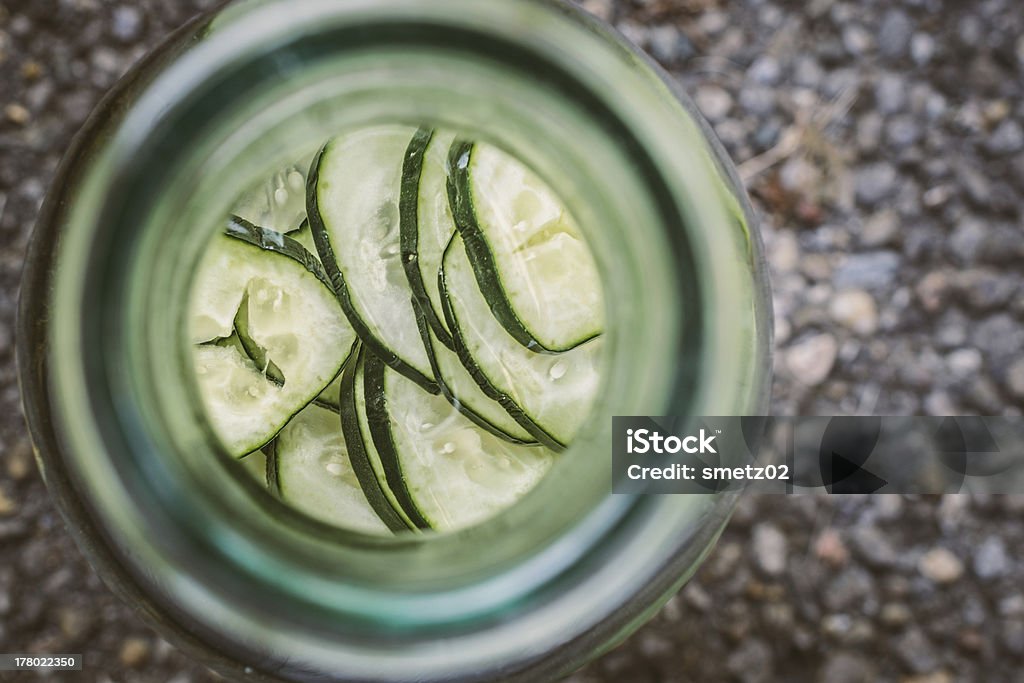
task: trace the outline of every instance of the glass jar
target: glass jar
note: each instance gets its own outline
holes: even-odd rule
[[[613,646],[648,618],[695,570],[727,520],[735,496],[628,496],[611,494],[611,415],[760,415],[768,408],[770,302],[758,233],[733,168],[696,110],[655,65],[605,25],[567,4],[536,0],[252,0],[229,5],[184,27],[126,77],[103,102],[71,148],[40,216],[25,275],[19,326],[20,379],[39,466],[78,543],[107,582],[181,648],[224,674],[256,680],[544,680],[564,675]],[[185,335],[185,305],[193,272],[209,235],[243,189],[345,129],[382,122],[448,125],[500,145],[534,168],[563,197],[587,235],[605,282],[608,326],[603,390],[589,422],[550,475],[520,503],[488,523],[448,535],[372,538],[322,525],[280,504],[229,464],[201,415]]]

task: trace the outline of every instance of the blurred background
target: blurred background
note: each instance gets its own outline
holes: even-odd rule
[[[777,349],[774,411],[778,414],[1022,414],[1024,400],[1024,4],[1017,0],[585,0],[581,4],[649,51],[691,94],[734,158],[759,210],[775,288]],[[747,497],[705,567],[657,618],[622,646],[572,678],[573,683],[646,682],[1000,683],[1024,681],[1024,497],[772,497]],[[61,154],[98,99],[136,59],[212,0],[0,0],[0,652],[85,653],[85,671],[54,673],[49,681],[199,683],[220,680],[176,652],[111,595],[82,559],[61,525],[34,466],[20,412],[12,339],[19,278],[30,229]],[[20,682],[38,677],[0,673]]]

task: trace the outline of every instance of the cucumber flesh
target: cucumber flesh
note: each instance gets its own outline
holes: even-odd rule
[[[600,335],[604,326],[604,302],[599,272],[578,225],[549,187],[527,167],[493,146],[456,141],[449,151],[450,199],[458,229],[463,236],[473,271],[495,317],[515,340],[534,351],[555,353],[570,350]]]
[[[462,237],[457,233],[447,248],[440,283],[445,312],[460,358],[483,391],[504,406],[524,428],[546,445],[555,448],[564,447],[570,442],[589,414],[600,385],[600,364],[604,338],[596,338],[569,351],[556,355],[535,353],[519,344],[490,313],[489,303],[479,289]]]
[[[281,432],[276,442],[277,474],[282,500],[308,515],[325,523],[366,533],[389,535],[389,529],[376,514],[363,493],[349,457],[337,414],[319,407],[311,405],[295,416]]]
[[[438,391],[419,332],[401,256],[399,220],[399,199],[404,156],[416,130],[395,125],[364,130],[338,138],[327,144],[314,161],[308,182],[308,216],[320,258],[330,277],[343,309],[366,347],[429,391]]]
[[[373,437],[385,467],[398,470],[403,491],[416,513],[434,530],[451,531],[467,527],[487,519],[519,500],[547,473],[553,461],[553,453],[543,447],[512,444],[482,429],[454,409],[443,397],[428,395],[412,382],[371,356],[366,358],[365,379],[367,390],[378,399],[367,404],[369,423],[377,428]]]
[[[337,375],[356,339],[330,288],[325,284],[326,276],[310,270],[309,254],[285,235],[235,223],[231,234],[214,237],[197,273],[191,300],[190,338],[195,342],[237,339],[235,323],[244,304],[247,335],[265,355],[259,368],[237,344],[194,346],[194,362],[201,396],[212,428],[230,454],[239,458],[264,446],[281,430],[290,418],[318,396]],[[266,375],[273,365],[278,381]],[[244,240],[236,231],[247,229]],[[257,245],[274,244],[274,250]]]

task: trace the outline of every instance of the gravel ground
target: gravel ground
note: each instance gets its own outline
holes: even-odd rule
[[[1018,0],[908,0],[844,2],[833,0],[586,0],[582,3],[646,48],[686,85],[736,160],[761,213],[776,289],[778,350],[774,410],[780,414],[1020,414],[1024,400],[1024,9]],[[625,681],[899,683],[1007,682],[1024,680],[1024,499],[1016,497],[748,497],[701,573],[629,642],[573,677],[574,683]],[[86,652],[86,672],[51,676],[60,681],[195,683],[218,680],[157,637],[103,587],[67,537],[35,471],[19,411],[12,350],[13,317],[24,248],[42,196],[70,137],[101,95],[136,58],[209,1],[0,0],[0,445],[0,652]]]

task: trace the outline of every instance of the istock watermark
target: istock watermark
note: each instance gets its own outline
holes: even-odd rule
[[[702,494],[741,489],[762,493],[904,493],[933,494],[962,492],[1024,494],[1024,417],[854,417],[691,416],[685,417],[613,417],[613,492],[621,494]]]

